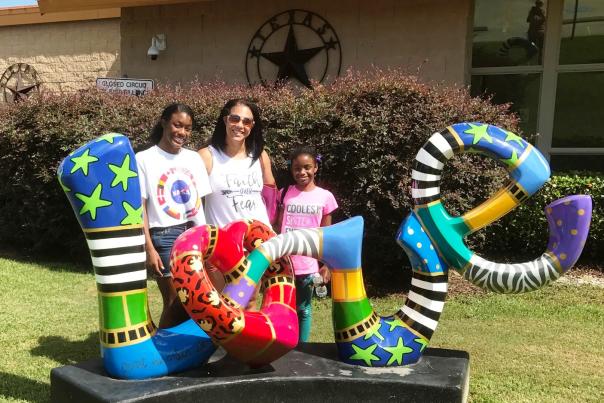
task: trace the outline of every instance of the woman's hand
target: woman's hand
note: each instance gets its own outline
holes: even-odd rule
[[[331,273],[327,266],[326,265],[322,265],[319,270],[319,273],[323,279],[323,282],[326,284],[330,282],[331,277]]]
[[[146,247],[146,265],[148,271],[161,277],[163,275],[162,271],[164,268],[162,261],[157,251],[152,247]]]

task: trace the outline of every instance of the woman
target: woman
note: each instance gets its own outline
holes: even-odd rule
[[[261,196],[264,185],[275,187],[275,181],[271,168],[271,162],[264,148],[263,131],[259,110],[256,105],[243,99],[234,99],[227,102],[222,109],[213,133],[210,146],[200,149],[199,153],[206,167],[213,193],[207,196],[205,209],[207,222],[221,227],[239,219],[256,219],[270,225],[266,207]]]
[[[147,258],[146,262],[149,272],[156,278],[163,300],[163,309],[159,324],[159,328],[172,327],[186,320],[188,316],[177,296],[172,280],[170,269],[170,253],[175,240],[183,232],[190,227],[205,224],[202,202],[202,197],[211,192],[209,180],[202,160],[196,152],[183,148],[191,135],[193,120],[193,112],[187,105],[176,103],[165,108],[151,134],[152,147],[136,154],[141,189],[144,221],[144,228]]]
[[[208,172],[212,193],[206,197],[205,214],[208,223],[222,227],[237,219],[256,219],[270,226],[266,206],[262,197],[263,187],[275,188],[275,183],[268,154],[264,150],[263,129],[259,110],[255,104],[242,99],[231,99],[224,105],[217,120],[209,146],[198,151]],[[218,289],[222,289],[223,285],[215,283]]]

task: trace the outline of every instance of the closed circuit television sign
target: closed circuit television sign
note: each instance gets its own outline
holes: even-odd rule
[[[119,78],[96,78],[96,88],[109,92],[138,96],[147,94],[154,89],[154,81],[150,79],[141,79]]]

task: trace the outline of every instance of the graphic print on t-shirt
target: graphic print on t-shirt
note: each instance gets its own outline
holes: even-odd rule
[[[244,174],[225,174],[225,179],[228,189],[222,190],[222,194],[229,199],[235,211],[240,212],[252,211],[256,209],[257,198],[251,197],[256,193],[260,193],[262,188],[262,177],[255,172],[251,172]]]
[[[157,187],[157,200],[160,207],[163,211],[171,217],[178,220],[187,219],[195,216],[201,207],[201,199],[199,196],[194,178],[192,174],[187,168],[180,167],[170,169],[161,175]]]
[[[286,231],[290,231],[296,228],[311,228],[317,226],[317,218],[319,222],[322,216],[323,205],[301,204],[296,204],[291,202],[285,206],[286,208],[285,221]]]

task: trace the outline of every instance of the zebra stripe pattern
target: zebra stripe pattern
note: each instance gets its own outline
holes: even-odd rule
[[[91,231],[85,232],[87,243],[89,247],[97,284],[97,289],[102,292],[115,292],[141,289],[146,287],[147,273],[145,267],[146,255],[144,247],[145,240],[141,226],[122,230],[100,231]]]
[[[423,205],[440,199],[440,191],[439,182],[441,178],[441,172],[447,160],[453,157],[456,151],[460,149],[460,146],[453,134],[447,129],[441,132],[434,133],[418,153],[413,164],[412,177],[412,196],[416,205]]]
[[[476,285],[489,290],[500,293],[521,293],[536,290],[559,278],[561,274],[561,270],[559,270],[556,258],[546,252],[540,257],[532,261],[528,262],[513,264],[502,264],[488,261],[476,255],[471,257],[469,266],[463,274],[464,278]]]
[[[311,257],[318,259],[321,255],[319,229],[300,229],[276,236],[261,244],[262,245],[257,248],[273,261],[287,255],[301,255]]]
[[[445,273],[438,275],[427,276],[414,271],[411,282],[411,287],[405,304],[396,314],[405,324],[428,340],[431,338],[437,326],[439,318],[443,310],[448,288],[448,275]]]

